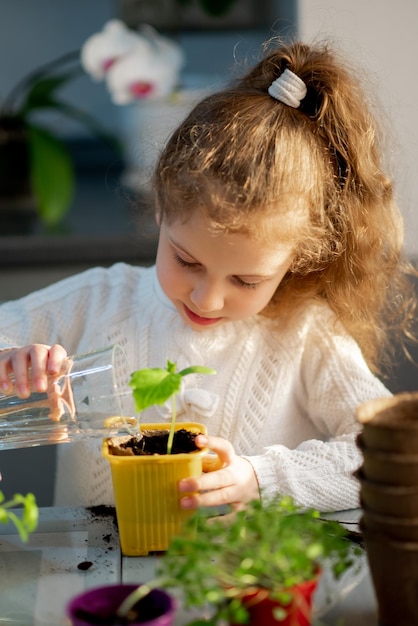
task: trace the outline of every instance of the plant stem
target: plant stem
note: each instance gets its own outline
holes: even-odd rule
[[[167,443],[167,454],[171,454],[172,450],[176,421],[176,397],[175,394],[172,398],[172,409],[171,422],[169,435]]]
[[[127,619],[130,613],[134,607],[137,603],[148,595],[152,590],[157,588],[161,585],[166,584],[166,579],[158,579],[158,578],[146,584],[141,584],[130,593],[123,601],[117,610],[116,615],[119,619]]]
[[[47,74],[52,71],[57,67],[79,59],[80,53],[79,49],[65,54],[47,63],[26,75],[23,79],[18,82],[5,99],[0,109],[0,116],[4,115],[4,113],[8,111],[13,112],[13,105],[20,92],[23,92],[27,85],[29,85],[39,79],[45,74]]]

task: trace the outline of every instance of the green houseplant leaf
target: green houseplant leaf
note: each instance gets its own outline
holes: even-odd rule
[[[27,135],[33,193],[37,202],[38,214],[42,222],[48,226],[53,226],[59,223],[67,213],[74,195],[75,181],[74,170],[70,155],[63,141],[56,137],[49,131],[39,127],[33,116],[40,111],[54,111],[85,126],[91,134],[108,143],[112,148],[121,153],[121,143],[103,128],[93,117],[74,106],[70,105],[56,97],[61,88],[78,76],[84,74],[80,61],[80,51],[76,50],[65,54],[47,63],[30,73],[18,82],[8,95],[0,103],[0,119],[15,120]]]
[[[200,0],[200,4],[203,10],[210,15],[217,17],[219,17],[227,14],[234,4],[235,4],[236,0]]]
[[[197,4],[201,7],[202,11],[211,16],[216,17],[220,17],[227,14],[237,0],[197,0]],[[178,4],[182,6],[189,6],[193,4],[193,0],[177,0]]]
[[[21,109],[21,116],[25,116],[30,112],[42,108],[56,108],[57,102],[54,96],[55,92],[80,73],[81,70],[77,70],[61,75],[41,78],[32,84],[27,93]]]
[[[40,216],[46,224],[53,225],[59,222],[65,214],[72,199],[74,191],[74,173],[71,158],[64,144],[50,133],[44,129],[30,125],[28,127],[29,153],[31,168],[32,185],[38,204]]]

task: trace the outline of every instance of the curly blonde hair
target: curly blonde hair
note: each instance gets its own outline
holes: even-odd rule
[[[346,329],[357,341],[372,370],[379,372],[396,340],[411,335],[415,306],[414,290],[408,276],[415,271],[402,257],[403,221],[394,199],[392,183],[384,172],[378,127],[356,75],[351,73],[327,44],[307,45],[296,42],[274,45],[252,69],[225,89],[208,97],[198,104],[171,137],[161,155],[154,178],[157,207],[161,217],[168,220],[186,220],[191,210],[202,209],[216,227],[231,231],[245,231],[258,238],[269,235],[258,232],[260,212],[280,218],[285,234],[294,243],[294,261],[263,315],[284,319],[308,299],[326,300]],[[305,82],[308,91],[299,108],[291,108],[268,95],[268,87],[287,67]]]

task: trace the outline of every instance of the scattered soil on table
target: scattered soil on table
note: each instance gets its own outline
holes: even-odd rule
[[[118,533],[118,525],[117,520],[116,511],[115,507],[106,505],[95,505],[87,508],[91,515],[93,521],[98,520],[109,519],[113,526]],[[109,545],[112,540],[113,536],[113,532],[103,533],[102,538],[104,543],[107,544],[106,551],[113,551],[113,546]]]
[[[155,430],[149,429],[132,436],[131,435],[112,437],[108,439],[108,447],[111,454],[119,456],[135,456],[166,455],[169,430]],[[189,453],[198,449],[195,443],[195,439],[198,433],[192,432],[185,429],[180,429],[175,432],[173,441],[172,454]]]
[[[93,562],[89,561],[83,561],[78,564],[77,567],[80,570],[85,571],[89,569],[93,566]]]
[[[112,522],[116,529],[118,528],[117,522],[116,511],[115,507],[106,505],[97,505],[93,506],[87,507],[93,518],[98,518],[102,519],[108,517],[110,518]],[[103,539],[109,543],[111,537],[110,533],[105,535],[103,535]]]

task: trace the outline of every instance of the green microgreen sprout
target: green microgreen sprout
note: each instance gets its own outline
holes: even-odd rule
[[[146,368],[138,370],[132,373],[129,384],[133,389],[133,394],[136,410],[139,412],[155,404],[160,405],[164,404],[168,399],[172,398],[171,422],[167,446],[167,454],[171,454],[176,424],[176,396],[181,388],[182,379],[189,374],[214,374],[217,372],[210,368],[202,366],[190,366],[180,371],[176,371],[176,364],[167,359],[167,365],[165,369],[159,368]]]
[[[321,520],[319,510],[298,506],[289,495],[251,501],[243,510],[229,515],[208,519],[211,513],[204,509],[197,510],[193,516],[186,521],[182,534],[173,538],[168,550],[162,558],[157,569],[158,578],[181,591],[185,608],[213,606],[212,624],[217,624],[220,619],[230,623],[248,623],[248,614],[241,595],[250,588],[267,590],[270,599],[279,601],[282,606],[276,609],[275,615],[279,623],[287,616],[286,606],[292,599],[292,587],[316,577],[327,562],[335,579],[340,578],[345,571],[354,564],[356,556],[362,553],[361,549],[348,540],[348,532],[338,521]]]
[[[0,490],[0,522],[5,524],[9,522],[13,523],[17,530],[23,542],[27,542],[30,533],[37,528],[39,512],[35,497],[31,492],[25,495],[19,494],[15,494],[13,497],[6,501],[4,494]],[[21,518],[14,511],[10,510],[19,506],[23,506]]]
[[[364,553],[362,549],[349,540],[349,531],[335,520],[323,520],[316,509],[297,506],[291,496],[278,496],[267,499],[255,500],[247,504],[244,509],[223,516],[213,517],[213,512],[203,508],[199,509],[187,520],[181,533],[172,539],[168,549],[158,562],[155,579],[140,587],[130,594],[119,608],[118,615],[126,617],[134,606],[152,589],[158,587],[179,592],[185,609],[212,608],[210,620],[192,620],[189,625],[215,626],[222,621],[235,624],[248,623],[248,612],[242,595],[247,591],[261,588],[267,592],[269,598],[281,602],[274,612],[278,625],[287,615],[287,607],[292,599],[292,587],[319,575],[326,565],[330,567],[332,576],[338,580]]]

